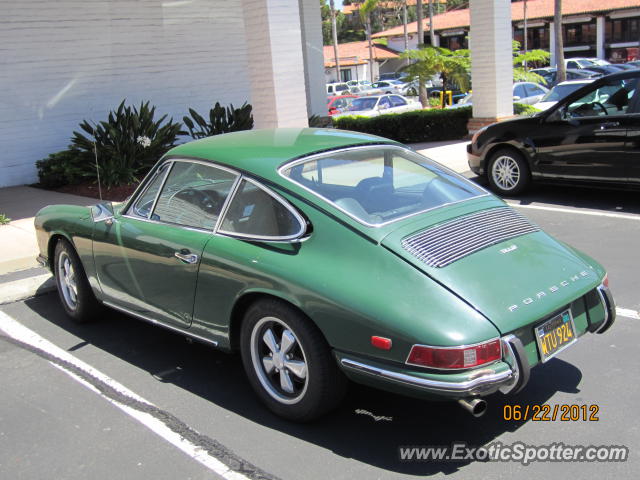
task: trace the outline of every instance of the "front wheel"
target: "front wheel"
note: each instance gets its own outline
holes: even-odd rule
[[[489,183],[492,190],[502,195],[516,195],[524,191],[530,183],[530,171],[528,166],[522,155],[514,150],[508,149],[500,149],[492,155],[488,165],[487,174]]]
[[[56,243],[54,257],[54,273],[57,288],[61,302],[67,314],[77,323],[84,323],[95,319],[100,311],[100,305],[92,291],[77,253],[69,242],[61,239]]]
[[[245,315],[241,331],[241,350],[244,367],[252,387],[266,406],[276,414],[287,419],[301,422],[313,420],[335,407],[341,399],[345,391],[346,379],[338,367],[322,334],[310,320],[292,307],[276,300],[263,300],[251,306]]]

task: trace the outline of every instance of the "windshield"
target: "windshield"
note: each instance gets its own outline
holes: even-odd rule
[[[564,98],[573,92],[586,85],[585,83],[576,83],[574,84],[558,85],[544,95],[540,101],[541,102],[556,102]]]
[[[354,99],[349,109],[351,111],[372,110],[375,106],[377,102],[378,98],[376,97],[368,97],[364,98],[358,98]]]
[[[449,204],[466,200],[486,194],[484,190],[459,175],[444,169],[435,162],[405,148],[386,146],[359,147],[318,155],[305,160],[300,160],[282,169],[281,173],[294,182],[313,192],[360,222],[368,225],[377,226],[402,218]]]

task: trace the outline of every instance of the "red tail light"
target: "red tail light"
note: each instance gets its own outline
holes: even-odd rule
[[[603,285],[608,288],[609,287],[608,274],[605,274],[604,278],[602,282]]]
[[[472,368],[499,360],[502,356],[500,339],[497,339],[475,345],[470,346],[452,347],[436,347],[417,345],[413,346],[406,363],[408,364],[441,369],[459,369]]]

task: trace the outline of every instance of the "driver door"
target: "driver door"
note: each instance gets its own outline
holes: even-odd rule
[[[158,168],[145,187],[124,212],[116,215],[111,223],[96,223],[94,234],[94,257],[98,279],[106,300],[110,304],[147,319],[183,328],[189,327],[192,320],[198,270],[202,253],[211,236],[222,207],[238,175],[229,171],[199,162],[181,160],[168,162]]]
[[[630,147],[629,140],[630,131],[638,130],[639,117],[634,107],[635,103],[637,78],[627,78],[610,81],[604,84],[599,83],[590,91],[582,97],[560,107],[558,119],[554,121],[546,121],[535,135],[535,143],[538,170],[543,177],[612,182],[625,181],[635,154]]]

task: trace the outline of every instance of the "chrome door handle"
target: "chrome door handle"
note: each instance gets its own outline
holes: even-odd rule
[[[193,264],[197,262],[199,258],[199,256],[195,254],[183,253],[179,252],[175,252],[174,255],[177,258],[186,263]]]

